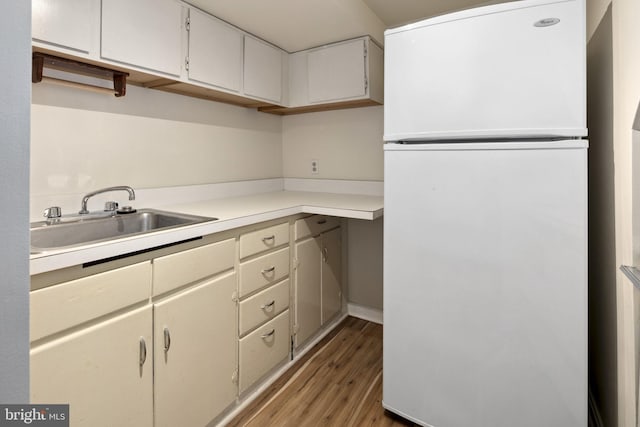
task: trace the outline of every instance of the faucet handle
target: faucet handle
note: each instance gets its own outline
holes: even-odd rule
[[[61,217],[62,213],[61,208],[57,206],[53,206],[48,208],[44,210],[43,215],[45,217],[48,219],[56,219]]]
[[[108,201],[105,203],[104,210],[106,212],[112,212],[117,211],[117,210],[119,206],[117,202],[113,201]]]

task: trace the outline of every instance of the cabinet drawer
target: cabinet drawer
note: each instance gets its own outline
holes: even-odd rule
[[[240,259],[256,254],[289,243],[289,223],[284,223],[241,235],[240,238]]]
[[[144,262],[37,290],[30,293],[30,340],[32,341],[113,312],[149,298],[151,291],[151,266],[150,261]]]
[[[229,239],[223,241],[158,258],[153,261],[153,295],[158,295],[223,271],[234,267],[235,255],[235,239]]]
[[[275,283],[287,276],[289,273],[289,246],[282,249],[262,256],[253,260],[246,262],[240,264],[239,296],[242,297],[251,293],[261,288]]]
[[[289,307],[289,278],[239,303],[239,328],[240,336],[264,322],[273,318],[284,310]]]
[[[242,392],[259,379],[271,369],[286,358],[289,352],[290,339],[289,318],[289,309],[282,313],[266,324],[240,340],[239,349],[239,364],[240,368],[239,383],[239,391]]]
[[[300,219],[295,222],[294,231],[296,241],[307,236],[313,236],[336,227],[340,226],[340,218],[331,216],[319,215],[315,215]]]

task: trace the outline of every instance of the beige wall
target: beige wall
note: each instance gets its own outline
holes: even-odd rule
[[[283,117],[283,173],[285,178],[292,178],[383,181],[383,106],[370,107],[312,113]],[[348,302],[354,304],[381,311],[383,290],[382,271],[383,242],[382,238],[383,219],[375,221],[349,220],[348,225]],[[319,160],[319,174],[312,174],[310,164],[312,159]]]
[[[338,179],[355,180],[383,180],[383,139],[383,106],[370,107],[311,113],[283,117],[283,175],[288,178]],[[318,160],[320,166],[318,175],[312,174],[310,164],[312,159]]]
[[[130,86],[125,97],[119,99],[111,96],[55,86],[43,83],[34,86],[32,108],[31,197],[64,193],[82,193],[112,185],[132,185],[135,189],[282,177],[281,118],[244,108]]]
[[[614,89],[614,139],[616,235],[616,265],[631,265],[634,261],[632,233],[634,216],[639,216],[640,212],[633,212],[632,207],[633,195],[640,190],[632,186],[632,170],[640,165],[632,165],[632,126],[640,96],[640,50],[639,46],[640,34],[640,3],[636,0],[614,0],[612,4],[614,61],[613,73]],[[637,381],[635,345],[634,340],[633,285],[618,271],[617,288],[618,322],[618,383],[619,397],[618,426],[636,426]]]
[[[282,177],[299,178],[365,180],[383,180],[382,130],[382,106],[304,114],[284,117],[260,113],[254,110],[145,89],[133,86],[128,88],[126,97],[120,99],[110,96],[44,84],[33,85],[31,159],[31,200],[50,200],[53,195],[83,193],[113,185],[129,185],[135,188],[149,188]],[[377,309],[382,309],[382,220],[374,222],[356,221],[349,233],[349,243],[358,249],[349,264],[349,295],[354,294],[355,303]],[[312,176],[310,169],[310,159],[320,160],[320,173]],[[380,268],[372,270],[366,259],[380,259]],[[40,214],[34,210],[30,216],[36,221]]]
[[[634,195],[638,198],[638,173],[634,183],[634,170],[640,168],[640,157],[633,146],[632,125],[640,98],[640,53],[638,42],[640,38],[640,3],[636,0],[588,0],[588,33],[590,37],[589,79],[590,105],[589,126],[591,135],[590,164],[590,198],[594,199],[590,205],[595,206],[600,202],[600,207],[590,213],[590,246],[601,245],[590,249],[590,314],[600,316],[593,324],[592,333],[600,334],[601,340],[591,345],[591,349],[601,346],[590,355],[597,367],[596,383],[605,390],[600,390],[600,405],[606,425],[637,426],[636,404],[637,400],[637,355],[636,344],[638,332],[634,326],[634,288],[618,269],[620,265],[639,264],[640,250],[634,251],[634,247],[640,247],[640,237],[633,236],[634,224],[640,217],[640,212],[634,208]],[[616,337],[616,347],[611,346],[611,335]],[[612,393],[617,397],[617,409],[610,408],[616,403]],[[615,376],[611,370],[614,365],[618,369]],[[611,300],[615,291],[615,303]]]
[[[349,220],[348,225],[349,240],[348,251],[348,260],[349,264],[348,277],[349,290],[348,297],[348,302],[360,306],[382,311],[383,307],[383,217],[373,221]]]
[[[613,132],[613,74],[612,17],[610,3],[603,10],[600,4],[589,5],[589,39],[587,47],[588,121],[590,146],[589,152],[589,304],[589,386],[605,426],[616,426],[618,419],[616,337],[617,314],[615,285],[617,271],[615,251],[615,204]]]

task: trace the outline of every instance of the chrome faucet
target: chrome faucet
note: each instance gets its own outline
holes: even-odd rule
[[[99,194],[112,191],[127,191],[129,195],[129,200],[135,200],[135,192],[131,187],[127,186],[113,186],[115,187],[110,187],[94,191],[87,194],[83,197],[81,205],[81,209],[79,212],[80,215],[89,214],[87,207],[88,200],[92,197]]]

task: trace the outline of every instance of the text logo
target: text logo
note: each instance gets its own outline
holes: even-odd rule
[[[54,405],[0,405],[0,427],[34,426],[43,427],[69,427],[69,405],[59,404]]]

